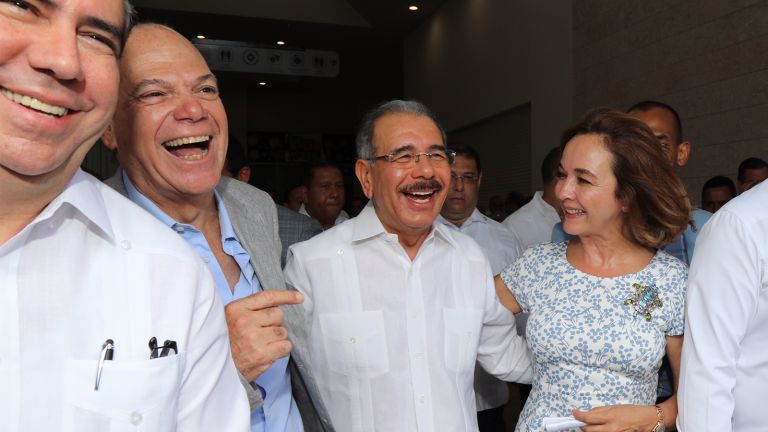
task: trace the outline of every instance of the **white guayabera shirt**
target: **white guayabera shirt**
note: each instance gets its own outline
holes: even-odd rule
[[[516,334],[514,318],[498,301],[494,290],[490,266],[477,244],[468,237],[435,223],[413,262],[399,243],[396,235],[386,233],[370,202],[359,216],[291,248],[285,272],[288,285],[306,294],[302,306],[305,312],[307,333],[304,338],[294,338],[295,349],[308,350],[323,400],[337,431],[476,431],[477,427],[473,381],[476,360],[491,373],[505,380],[531,382],[532,372],[530,353],[523,339]]]
[[[222,306],[215,291],[212,277],[198,256],[178,236],[147,213],[94,178],[78,171],[65,190],[26,228],[0,247],[0,388],[0,431],[43,431],[247,431],[249,427],[249,405],[231,359]],[[178,352],[150,360],[149,338],[155,337],[161,346],[165,340],[175,341]],[[94,387],[102,346],[108,338],[114,342],[113,358],[103,362],[98,391]]]

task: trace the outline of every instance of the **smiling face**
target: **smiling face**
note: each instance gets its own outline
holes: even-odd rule
[[[58,0],[54,3],[39,0],[13,2],[0,2],[0,120],[0,171],[25,176],[59,175],[67,181],[80,164],[91,146],[103,132],[113,112],[117,97],[118,76],[117,59],[124,16],[122,0]]]
[[[613,156],[607,149],[601,136],[593,134],[576,135],[567,143],[562,154],[560,166],[555,187],[555,193],[560,201],[564,214],[563,228],[567,233],[581,237],[592,236],[609,237],[622,234],[623,230],[625,212],[616,196],[617,181],[613,173]]]
[[[388,232],[400,235],[419,236],[428,233],[445,200],[451,176],[451,166],[446,162],[433,164],[423,154],[416,163],[410,164],[400,164],[379,159],[373,165],[368,161],[358,160],[356,164],[356,173],[366,196],[373,201],[376,212],[384,227]],[[385,115],[376,120],[374,129],[373,140],[376,155],[381,156],[397,151],[419,153],[445,149],[441,133],[437,126],[429,117],[403,113]]]
[[[469,217],[477,206],[481,176],[477,169],[477,164],[474,160],[463,155],[456,155],[454,163],[452,167],[452,177],[449,191],[441,212],[442,216],[458,226],[461,226]]]
[[[109,148],[117,148],[119,161],[136,187],[156,203],[170,202],[185,202],[189,196],[209,196],[219,181],[226,154],[227,142],[227,118],[219,93],[216,79],[211,73],[204,59],[193,45],[176,32],[158,25],[145,25],[135,28],[127,42],[121,65],[120,97],[113,124],[115,142],[106,141]]]

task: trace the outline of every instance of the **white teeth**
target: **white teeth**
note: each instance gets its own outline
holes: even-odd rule
[[[206,135],[207,136],[199,136],[185,137],[179,138],[163,143],[163,147],[174,147],[183,145],[188,144],[207,141],[211,139],[211,137]]]
[[[197,154],[183,156],[179,156],[179,158],[184,160],[187,161],[195,161],[203,159],[204,156],[207,155],[208,151],[207,149],[203,149],[201,153]]]
[[[423,196],[427,196],[432,194],[434,192],[426,192],[420,191],[418,192],[410,192],[410,194],[414,195]]]
[[[582,210],[570,209],[564,209],[565,213],[570,214],[576,215],[581,214],[585,214],[586,212]]]
[[[68,113],[68,109],[58,106],[50,105],[32,97],[15,93],[3,88],[0,88],[0,92],[7,98],[19,104],[50,115],[58,117],[62,117]]]

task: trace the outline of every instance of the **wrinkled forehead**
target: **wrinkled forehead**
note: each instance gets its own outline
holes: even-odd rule
[[[137,26],[131,33],[126,44],[125,51],[120,63],[123,82],[127,85],[135,85],[140,82],[153,79],[166,80],[171,78],[198,77],[211,74],[209,67],[200,52],[184,37],[171,29],[158,25],[148,25]]]
[[[384,115],[375,121],[373,131],[373,142],[374,148],[379,155],[405,148],[410,148],[421,151],[426,151],[431,148],[444,148],[444,143],[439,128],[433,120],[427,116],[408,113],[394,113]]]

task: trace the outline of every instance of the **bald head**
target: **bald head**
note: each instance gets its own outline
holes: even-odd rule
[[[105,137],[106,146],[117,150],[119,162],[137,188],[155,202],[174,201],[184,202],[195,196],[210,196],[219,180],[226,153],[228,131],[226,114],[220,98],[217,81],[197,48],[183,36],[168,27],[156,24],[140,24],[135,27],[128,38],[120,64],[121,78],[118,104],[112,124],[113,137]]]

